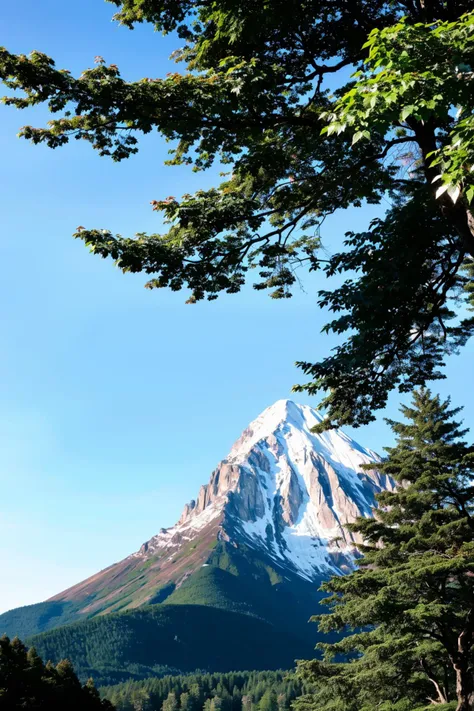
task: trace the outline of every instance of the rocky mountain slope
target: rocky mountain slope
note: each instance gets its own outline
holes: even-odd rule
[[[83,613],[110,612],[162,599],[171,585],[178,587],[201,566],[206,564],[209,552],[217,541],[226,541],[236,546],[245,543],[250,549],[264,554],[276,565],[311,581],[349,570],[353,564],[356,540],[343,526],[360,515],[370,516],[375,494],[390,485],[386,477],[375,471],[363,472],[361,465],[377,460],[377,455],[363,448],[339,430],[317,435],[310,431],[320,420],[318,413],[310,407],[297,405],[291,401],[281,400],[265,410],[243,433],[224,460],[218,464],[207,485],[202,486],[196,499],[186,505],[177,524],[171,528],[162,530],[131,556],[53,598],[56,602],[83,600]]]
[[[376,493],[391,486],[390,481],[375,470],[363,471],[361,465],[377,461],[376,454],[363,448],[340,430],[318,435],[310,430],[321,420],[316,410],[283,399],[268,408],[248,426],[225,459],[218,464],[207,485],[202,486],[196,499],[187,504],[176,526],[162,530],[135,553],[44,603],[15,610],[0,616],[0,632],[33,634],[78,620],[137,609],[145,605],[201,605],[253,616],[272,625],[286,625],[288,633],[314,645],[315,631],[306,624],[309,614],[317,611],[319,582],[333,574],[342,574],[353,568],[357,542],[344,526],[360,515],[371,516]]]

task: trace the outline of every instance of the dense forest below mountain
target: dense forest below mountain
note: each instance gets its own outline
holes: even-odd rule
[[[6,634],[12,638],[16,636],[23,639],[45,632],[56,627],[69,624],[78,620],[78,606],[68,601],[46,601],[30,605],[20,607],[9,610],[0,615],[0,634]]]
[[[296,658],[312,654],[314,645],[303,644],[301,640],[256,617],[199,605],[153,605],[135,610],[102,616],[56,629],[31,638],[28,643],[33,644],[43,658],[55,662],[67,658],[72,661],[79,677],[84,680],[90,677],[98,684],[113,684],[130,679],[143,679],[172,672],[191,672],[197,670],[222,672],[245,667],[251,669],[274,668],[291,668]]]
[[[102,695],[113,703],[118,711],[134,711],[138,708],[142,711],[191,711],[199,711],[203,708],[207,711],[287,711],[294,699],[310,691],[312,687],[290,672],[276,671],[251,672],[246,671],[220,674],[203,674],[197,673],[184,676],[167,676],[163,678],[151,678],[141,681],[129,681],[118,685],[101,688]]]

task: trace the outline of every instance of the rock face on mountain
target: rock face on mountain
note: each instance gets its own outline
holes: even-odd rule
[[[265,410],[244,432],[234,445],[226,459],[220,463],[212,474],[208,485],[202,486],[197,500],[187,504],[177,525],[160,533],[145,544],[135,556],[147,556],[164,551],[171,556],[186,542],[193,542],[205,529],[215,524],[218,537],[238,544],[244,541],[250,548],[262,550],[276,563],[310,580],[345,571],[352,568],[357,540],[344,526],[359,516],[370,516],[375,503],[375,494],[391,486],[389,479],[375,470],[363,471],[361,465],[377,461],[377,454],[363,448],[342,432],[333,430],[323,434],[314,434],[311,430],[321,419],[316,411],[288,400],[281,400]]]
[[[377,454],[365,449],[338,429],[317,435],[311,431],[321,418],[314,409],[281,399],[266,410],[248,426],[224,460],[219,463],[206,485],[202,486],[196,499],[186,505],[176,526],[162,530],[129,557],[41,604],[41,626],[32,626],[32,633],[78,619],[136,608],[152,603],[220,604],[224,598],[229,609],[251,609],[243,597],[255,595],[249,588],[236,583],[237,576],[245,570],[244,579],[263,580],[275,591],[284,588],[316,590],[318,582],[331,575],[347,573],[355,564],[357,539],[344,526],[359,516],[371,516],[377,492],[391,487],[391,482],[374,469],[363,470],[362,465],[377,462]],[[203,593],[204,579],[212,578],[212,593]],[[4,625],[10,633],[5,616],[0,616],[0,634]],[[34,620],[36,606],[30,606],[28,614]]]

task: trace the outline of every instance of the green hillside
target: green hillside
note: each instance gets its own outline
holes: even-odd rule
[[[166,604],[207,605],[252,615],[261,618],[303,640],[311,642],[314,648],[317,635],[316,625],[308,623],[309,618],[318,612],[321,595],[318,583],[312,583],[280,569],[267,558],[242,546],[238,549],[221,541],[210,558],[208,565],[198,570],[179,588],[166,599]]]
[[[318,584],[308,582],[286,570],[281,569],[268,558],[242,545],[238,547],[221,540],[209,553],[208,562],[200,567],[177,589],[172,583],[157,590],[155,597],[157,603],[109,614],[101,614],[81,619],[79,610],[86,602],[48,602],[15,610],[0,617],[0,631],[28,638],[42,657],[56,662],[63,658],[70,659],[81,678],[93,677],[99,684],[111,684],[130,679],[143,679],[149,676],[199,670],[224,672],[236,669],[267,669],[290,668],[296,658],[312,657],[317,638],[316,626],[308,623],[310,616],[318,612],[319,597]]]
[[[246,667],[252,669],[274,669],[291,667],[297,657],[311,654],[312,646],[267,622],[248,615],[201,605],[152,605],[132,611],[102,616],[56,629],[31,638],[28,642],[35,646],[40,656],[55,662],[63,658],[70,658],[80,678],[93,677],[98,684],[112,684],[129,678],[138,679],[172,670],[191,671],[198,669],[209,671],[226,671]]]
[[[12,638],[17,636],[22,639],[54,628],[74,622],[80,618],[78,611],[79,605],[70,602],[49,601],[12,609],[0,615],[0,636],[6,634]]]
[[[314,641],[315,627],[307,624],[309,617],[317,612],[319,598],[318,583],[311,583],[288,571],[281,569],[267,557],[242,545],[238,548],[221,540],[208,553],[207,563],[194,571],[178,589],[172,581],[165,583],[157,578],[155,591],[148,604],[164,603],[169,604],[203,605],[256,616],[275,624],[286,626],[295,635]],[[94,594],[72,601],[50,601],[15,609],[0,615],[0,634],[6,633],[10,637],[18,636],[23,639],[81,620],[94,617],[91,613],[86,616],[80,610],[88,607],[95,598]],[[135,599],[132,609],[140,607],[140,601]],[[96,617],[106,613],[100,607]]]

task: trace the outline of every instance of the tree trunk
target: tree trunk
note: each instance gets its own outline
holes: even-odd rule
[[[443,194],[437,201],[440,207],[441,212],[451,223],[457,232],[461,240],[462,247],[466,253],[470,254],[474,259],[474,218],[470,210],[463,204],[460,198],[455,205],[447,194]],[[431,161],[427,156],[436,150],[437,146],[434,126],[413,121],[410,126],[414,132],[423,157],[424,169],[428,188],[434,196],[437,188],[434,181],[439,172],[439,168],[430,166]]]
[[[458,637],[457,644],[457,653],[451,658],[456,675],[456,684],[457,706],[456,711],[473,711],[472,700],[474,693],[474,670],[471,666],[471,651],[473,642],[474,626],[474,608],[471,608],[466,618],[465,627]]]
[[[472,706],[471,699],[474,691],[473,672],[470,668],[469,660],[466,656],[454,663],[454,667],[456,674],[456,686],[457,704],[456,711],[472,711]]]

